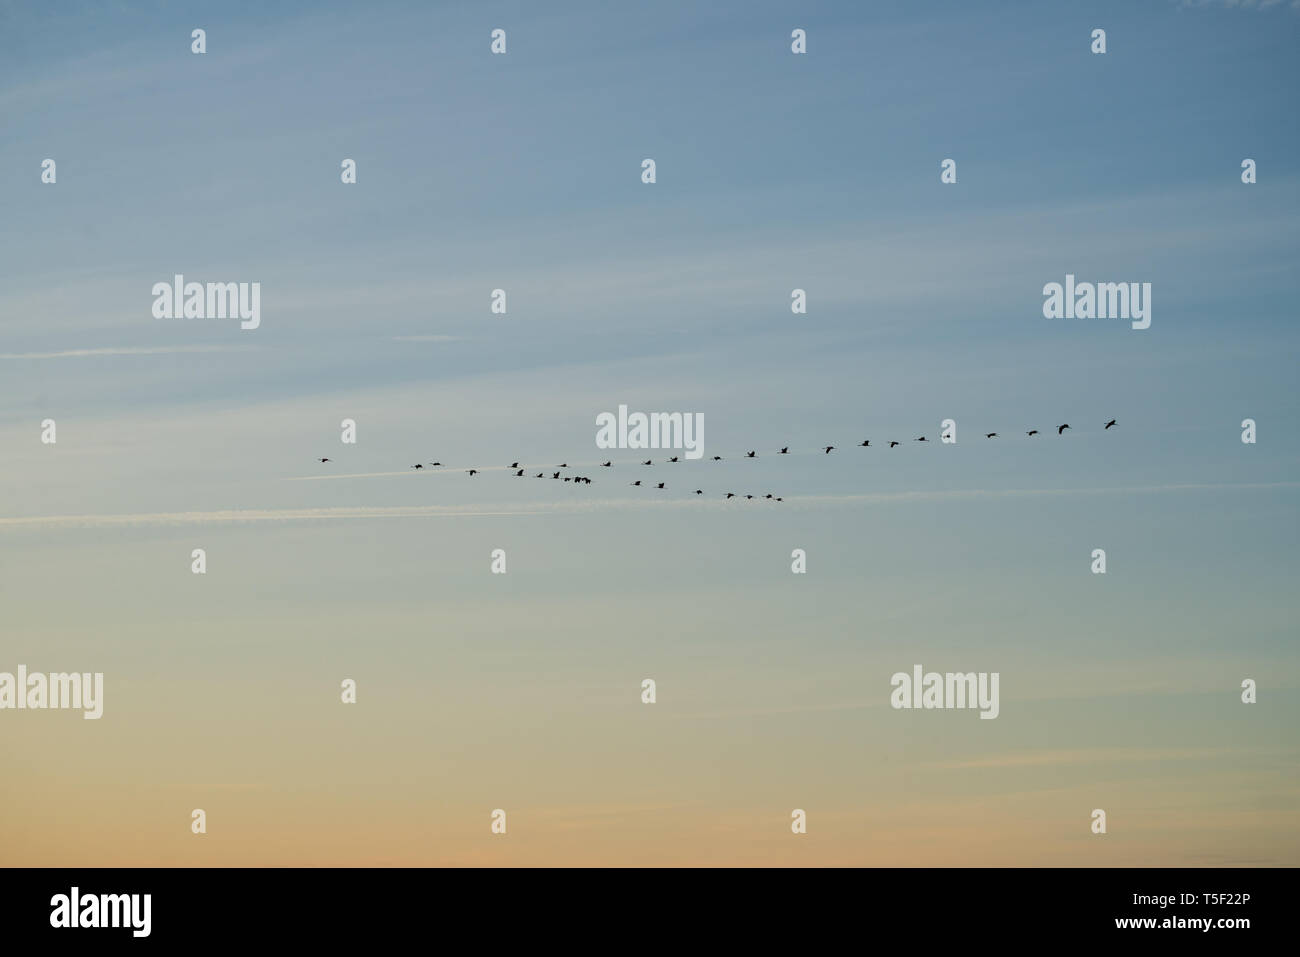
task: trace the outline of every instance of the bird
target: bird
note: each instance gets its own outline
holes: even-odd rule
[[[631,483],[629,484],[632,486],[641,486],[641,482],[642,481],[638,480]]]
[[[321,458],[317,460],[321,463],[326,463],[332,461],[328,458]]]
[[[592,478],[576,476],[564,477],[564,481],[576,484],[591,484]],[[525,470],[517,461],[510,464],[509,469],[514,470],[514,477],[525,477]],[[1057,427],[1058,437],[1071,428],[1070,423],[1063,423]],[[783,501],[782,497],[769,493],[761,497],[767,500]],[[1115,418],[1104,423],[1104,430],[1108,430],[1118,424]],[[673,456],[663,461],[667,463],[681,463],[681,456]],[[757,450],[749,450],[742,455],[746,458],[757,458]],[[783,446],[778,449],[778,455],[790,454],[790,446]],[[892,449],[902,444],[899,440],[889,440],[888,447]],[[1038,429],[1029,429],[1024,434],[1030,437],[1040,434]],[[317,461],[322,464],[330,463],[334,459],[318,456]],[[839,447],[832,445],[822,447],[825,455]],[[414,470],[422,470],[427,466],[421,462],[410,466]],[[473,468],[464,470],[471,476],[479,474],[480,469]],[[871,440],[865,439],[859,443],[859,447],[871,447]],[[440,461],[427,462],[428,467],[444,467]],[[986,440],[1001,436],[997,432],[985,433]],[[919,442],[927,442],[929,437],[922,435],[913,440]],[[601,467],[611,468],[613,460],[600,463]],[[552,480],[562,478],[561,472],[557,471],[551,475]],[[738,497],[738,493],[728,492],[725,497],[729,499]],[[721,455],[713,455],[711,461],[724,461]],[[643,466],[653,466],[653,459],[642,462]],[[568,463],[561,463],[557,469],[569,469]],[[697,496],[705,494],[704,489],[693,490]],[[545,473],[538,471],[535,478],[545,478]],[[666,489],[666,483],[657,483],[656,488]],[[751,500],[757,496],[746,493],[745,498]],[[635,481],[631,485],[642,486],[642,481]]]

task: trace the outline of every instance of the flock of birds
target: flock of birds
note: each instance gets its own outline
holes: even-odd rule
[[[575,475],[563,476],[561,471],[569,468],[568,463],[560,463],[550,475],[550,480],[561,480],[567,483],[591,485],[592,481],[590,477]],[[666,488],[666,482],[646,483],[638,480],[630,483],[631,487],[643,487],[661,490]],[[507,467],[514,472],[514,477],[527,477],[525,473],[532,470],[521,466],[517,460]],[[728,491],[724,498],[729,499],[741,497],[751,501],[759,496],[752,494],[740,494]],[[783,497],[767,493],[761,499],[782,502]],[[1055,428],[1059,437],[1072,426],[1066,423]],[[753,459],[758,457],[757,450],[749,450],[741,458]],[[1104,432],[1117,425],[1117,420],[1111,418],[1103,427]],[[826,456],[837,449],[834,444],[820,448]],[[679,463],[682,456],[674,456],[662,461],[666,464]],[[463,470],[471,477],[482,471],[476,467]],[[409,467],[413,470],[422,470],[426,468],[426,463],[415,463]],[[864,439],[856,447],[871,448],[871,439]],[[790,446],[779,448],[775,454],[785,455],[790,453]],[[987,440],[999,437],[999,432],[984,433]],[[432,468],[444,468],[443,463],[436,461],[427,464]],[[1039,429],[1032,429],[1025,432],[1028,437],[1039,435]],[[613,461],[604,461],[598,467],[613,468]],[[900,441],[890,440],[887,445],[891,449],[900,445]],[[534,478],[545,479],[547,470],[537,472]],[[923,435],[912,440],[916,442],[928,442],[927,436]],[[330,457],[320,457],[317,461],[322,464],[331,462]],[[640,464],[643,466],[653,466],[653,460],[647,459]],[[711,462],[723,461],[722,456],[711,456]],[[701,488],[693,491],[698,496],[706,494]]]

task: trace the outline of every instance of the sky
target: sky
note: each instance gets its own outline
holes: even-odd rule
[[[0,4],[0,670],[104,672],[104,715],[0,710],[0,863],[14,865],[1239,866],[1300,865],[1297,479],[1295,265],[1300,246],[1299,11],[1294,3],[672,3]],[[668,464],[661,454],[596,448],[595,416],[619,408],[703,415],[705,460]],[[890,708],[890,676],[924,668],[1001,674],[1000,714]],[[179,273],[191,280],[261,282],[261,323],[154,318],[152,286]],[[1078,280],[1152,283],[1152,323],[1043,318],[1044,284]],[[530,478],[566,462],[591,486]],[[488,310],[494,288],[508,291],[506,315]],[[807,811],[807,834],[791,833],[791,809]],[[807,30],[807,54],[791,53],[792,29]],[[206,550],[207,574],[191,574],[192,549]],[[1258,703],[1241,702],[1243,679],[1259,682]]]

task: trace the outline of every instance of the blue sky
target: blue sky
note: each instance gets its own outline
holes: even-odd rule
[[[1136,477],[1256,477],[1261,459],[1284,470],[1297,449],[1280,424],[1294,408],[1291,282],[1297,237],[1296,132],[1289,116],[1298,17],[1288,7],[1002,5],[993,13],[964,5],[660,6],[642,11],[575,5],[552,17],[519,6],[379,5],[365,19],[317,5],[297,13],[134,6],[113,15],[7,13],[4,98],[11,120],[0,158],[14,173],[0,186],[13,238],[4,269],[6,426],[51,414],[160,416],[298,400],[321,406],[330,427],[301,447],[314,452],[357,397],[462,386],[407,430],[370,424],[357,453],[405,467],[411,441],[458,460],[570,457],[587,447],[595,413],[618,406],[704,411],[715,450],[933,431],[949,415],[977,434],[1121,415],[1144,451]],[[263,328],[152,320],[148,287],[176,273],[263,283]],[[1153,328],[1135,333],[1121,323],[1043,320],[1040,288],[1065,276],[1153,282]],[[1248,466],[1230,442],[1247,414],[1265,422]],[[485,23],[509,26],[510,54],[483,57]],[[60,162],[56,187],[16,173],[48,155]],[[185,349],[163,354],[30,358],[55,351]],[[205,57],[170,39],[202,22],[210,37]],[[1097,57],[1073,37],[1105,26],[1111,52]],[[507,319],[487,314],[487,292],[503,286],[511,298]],[[789,55],[787,26],[810,30],[810,55]],[[1250,188],[1237,181],[1242,156],[1258,160],[1261,182]],[[938,161],[958,159],[959,184],[938,189]],[[789,289],[809,290],[810,315],[790,316]],[[359,161],[357,187],[338,183],[341,157]],[[638,182],[642,157],[657,158],[659,183]],[[1001,466],[1018,462],[1024,445],[995,452]],[[902,467],[897,488],[932,481]],[[1203,462],[1207,441],[1233,451]]]
[[[459,673],[474,694],[526,714],[535,680],[559,689],[584,720],[601,722],[604,689],[660,668],[688,739],[693,715],[799,713],[803,732],[850,749],[860,732],[899,759],[891,733],[834,722],[887,696],[889,674],[914,662],[1003,672],[1004,704],[986,747],[1006,760],[1028,748],[1189,748],[1186,730],[1252,672],[1286,693],[1258,726],[1233,711],[1197,737],[1226,756],[1244,740],[1294,753],[1297,490],[1295,265],[1300,246],[1300,144],[1294,120],[1300,14],[1291,4],[831,3],[616,4],[285,4],[0,6],[0,205],[5,223],[0,279],[0,584],[17,629],[11,656],[94,658],[147,687],[201,670],[215,681],[242,681],[250,656],[327,683],[349,666],[399,688],[415,665],[436,659],[453,701]],[[703,413],[707,461],[652,469],[670,489],[656,502],[632,488],[634,452],[590,489],[508,478],[501,466],[597,462],[594,417],[618,407]],[[262,325],[153,319],[151,285],[178,272],[194,280],[262,282]],[[1043,319],[1041,288],[1065,277],[1153,284],[1153,324]],[[1295,773],[1249,767],[1240,785],[1251,798],[1295,808]],[[980,756],[972,741],[940,735],[911,743],[923,764]],[[1227,784],[1159,777],[1161,799],[1181,789],[1220,808]],[[723,491],[783,494],[783,506],[728,507]],[[485,574],[491,547],[515,555],[507,586]],[[206,545],[215,571],[196,591],[187,554]],[[808,581],[791,583],[790,548],[809,549]],[[832,802],[847,786],[808,757]],[[410,462],[457,465],[452,475],[407,474]],[[1093,547],[1111,556],[1105,580],[1086,572]],[[960,423],[956,448],[934,442],[946,417]],[[412,509],[360,518],[301,510]],[[358,420],[359,444],[339,445],[341,418]],[[508,290],[508,316],[487,312],[494,287]],[[57,447],[38,443],[44,417],[59,421]],[[487,53],[494,27],[508,30],[508,55]],[[792,28],[808,30],[808,55],[789,53]],[[808,290],[809,314],[789,313],[794,287]],[[343,157],[358,161],[358,184],[338,182]],[[1089,53],[1092,28],[1107,29],[1108,53]],[[716,744],[749,756],[747,730]],[[1257,445],[1239,442],[1244,417],[1259,421]],[[1242,158],[1258,161],[1258,184],[1239,182]],[[207,54],[188,52],[193,27],[207,30]],[[39,182],[44,157],[58,161],[57,185]],[[957,185],[939,183],[945,157],[958,161]],[[873,447],[927,433],[933,446]],[[656,159],[658,183],[640,183],[642,158]]]

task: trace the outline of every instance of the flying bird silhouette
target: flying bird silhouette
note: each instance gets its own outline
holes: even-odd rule
[[[575,475],[563,478],[566,483],[590,485],[593,480],[589,477]],[[525,477],[525,470],[517,461],[510,464],[509,469],[514,470],[514,477]],[[1067,422],[1057,426],[1058,437],[1071,427]],[[766,500],[783,501],[782,497],[769,493],[761,497]],[[668,463],[680,463],[683,459],[679,455],[663,460]],[[1112,419],[1104,424],[1104,431],[1117,425],[1117,419]],[[746,458],[757,458],[757,450],[750,450],[742,455]],[[779,447],[778,454],[785,455],[790,454],[790,446]],[[322,464],[331,463],[332,458],[318,456],[317,461]],[[889,440],[888,447],[892,449],[902,444],[899,440]],[[822,447],[825,455],[839,447],[832,445]],[[999,437],[1000,432],[985,433],[986,440]],[[426,466],[420,462],[409,467],[414,470],[423,470]],[[473,468],[464,470],[471,476],[477,475],[481,470]],[[1039,430],[1031,429],[1024,433],[1030,437],[1040,434]],[[870,439],[863,439],[858,447],[871,447]],[[440,460],[428,463],[429,467],[444,467]],[[913,440],[919,442],[927,442],[929,437],[922,435]],[[561,471],[556,471],[551,475],[551,479],[561,479]],[[738,493],[728,492],[725,499],[738,498]],[[613,460],[600,463],[601,467],[611,468]],[[723,461],[723,456],[716,455],[711,457],[712,462]],[[693,492],[698,496],[705,494],[704,490],[698,488]],[[642,462],[643,466],[653,466],[653,459]],[[569,469],[568,463],[562,463],[556,469]],[[535,478],[545,478],[545,472],[538,471]],[[666,489],[666,482],[654,485],[659,489]],[[747,501],[756,498],[754,494],[744,494]],[[642,486],[642,481],[630,483],[634,486]]]

